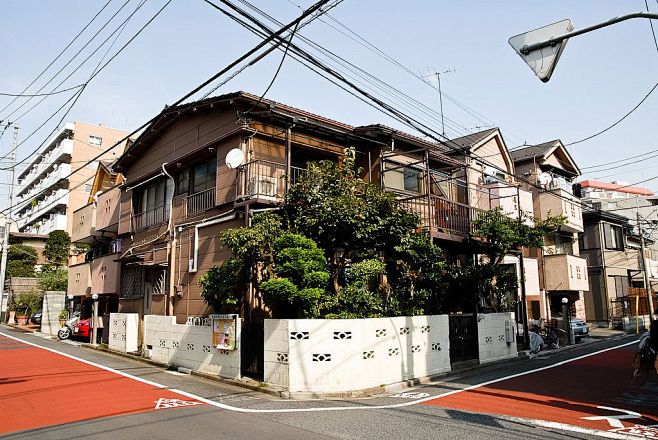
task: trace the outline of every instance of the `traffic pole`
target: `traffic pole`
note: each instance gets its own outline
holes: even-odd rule
[[[0,322],[4,322],[7,318],[8,300],[8,293],[5,292],[5,281],[8,255],[9,239],[9,235],[11,226],[13,198],[13,188],[15,173],[15,153],[18,143],[18,134],[19,126],[14,124],[12,148],[10,154],[10,161],[11,165],[10,170],[9,197],[9,202],[8,213],[5,220],[2,248],[2,255],[0,263]]]

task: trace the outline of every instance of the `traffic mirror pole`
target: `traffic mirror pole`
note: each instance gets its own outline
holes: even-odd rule
[[[526,55],[533,51],[541,49],[545,47],[552,46],[567,39],[605,27],[624,21],[635,18],[658,19],[658,14],[643,12],[637,12],[616,17],[604,22],[596,24],[574,31],[555,37],[550,38],[543,41],[523,46],[520,51]]]

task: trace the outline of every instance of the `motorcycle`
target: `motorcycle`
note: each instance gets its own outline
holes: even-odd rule
[[[65,340],[71,337],[74,332],[74,328],[80,319],[80,314],[76,314],[67,320],[62,328],[58,331],[57,335],[60,340]]]

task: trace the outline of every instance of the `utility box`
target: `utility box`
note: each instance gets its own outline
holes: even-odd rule
[[[505,323],[505,336],[506,342],[510,344],[516,342],[516,322],[513,320],[506,320]]]

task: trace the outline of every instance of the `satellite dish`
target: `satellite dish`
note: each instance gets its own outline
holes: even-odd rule
[[[238,167],[243,164],[244,156],[243,152],[240,148],[235,148],[230,150],[227,154],[225,158],[225,163],[229,169],[234,169]]]
[[[544,186],[548,185],[553,181],[553,177],[549,173],[545,172],[542,172],[539,176],[539,180],[540,184]]]

